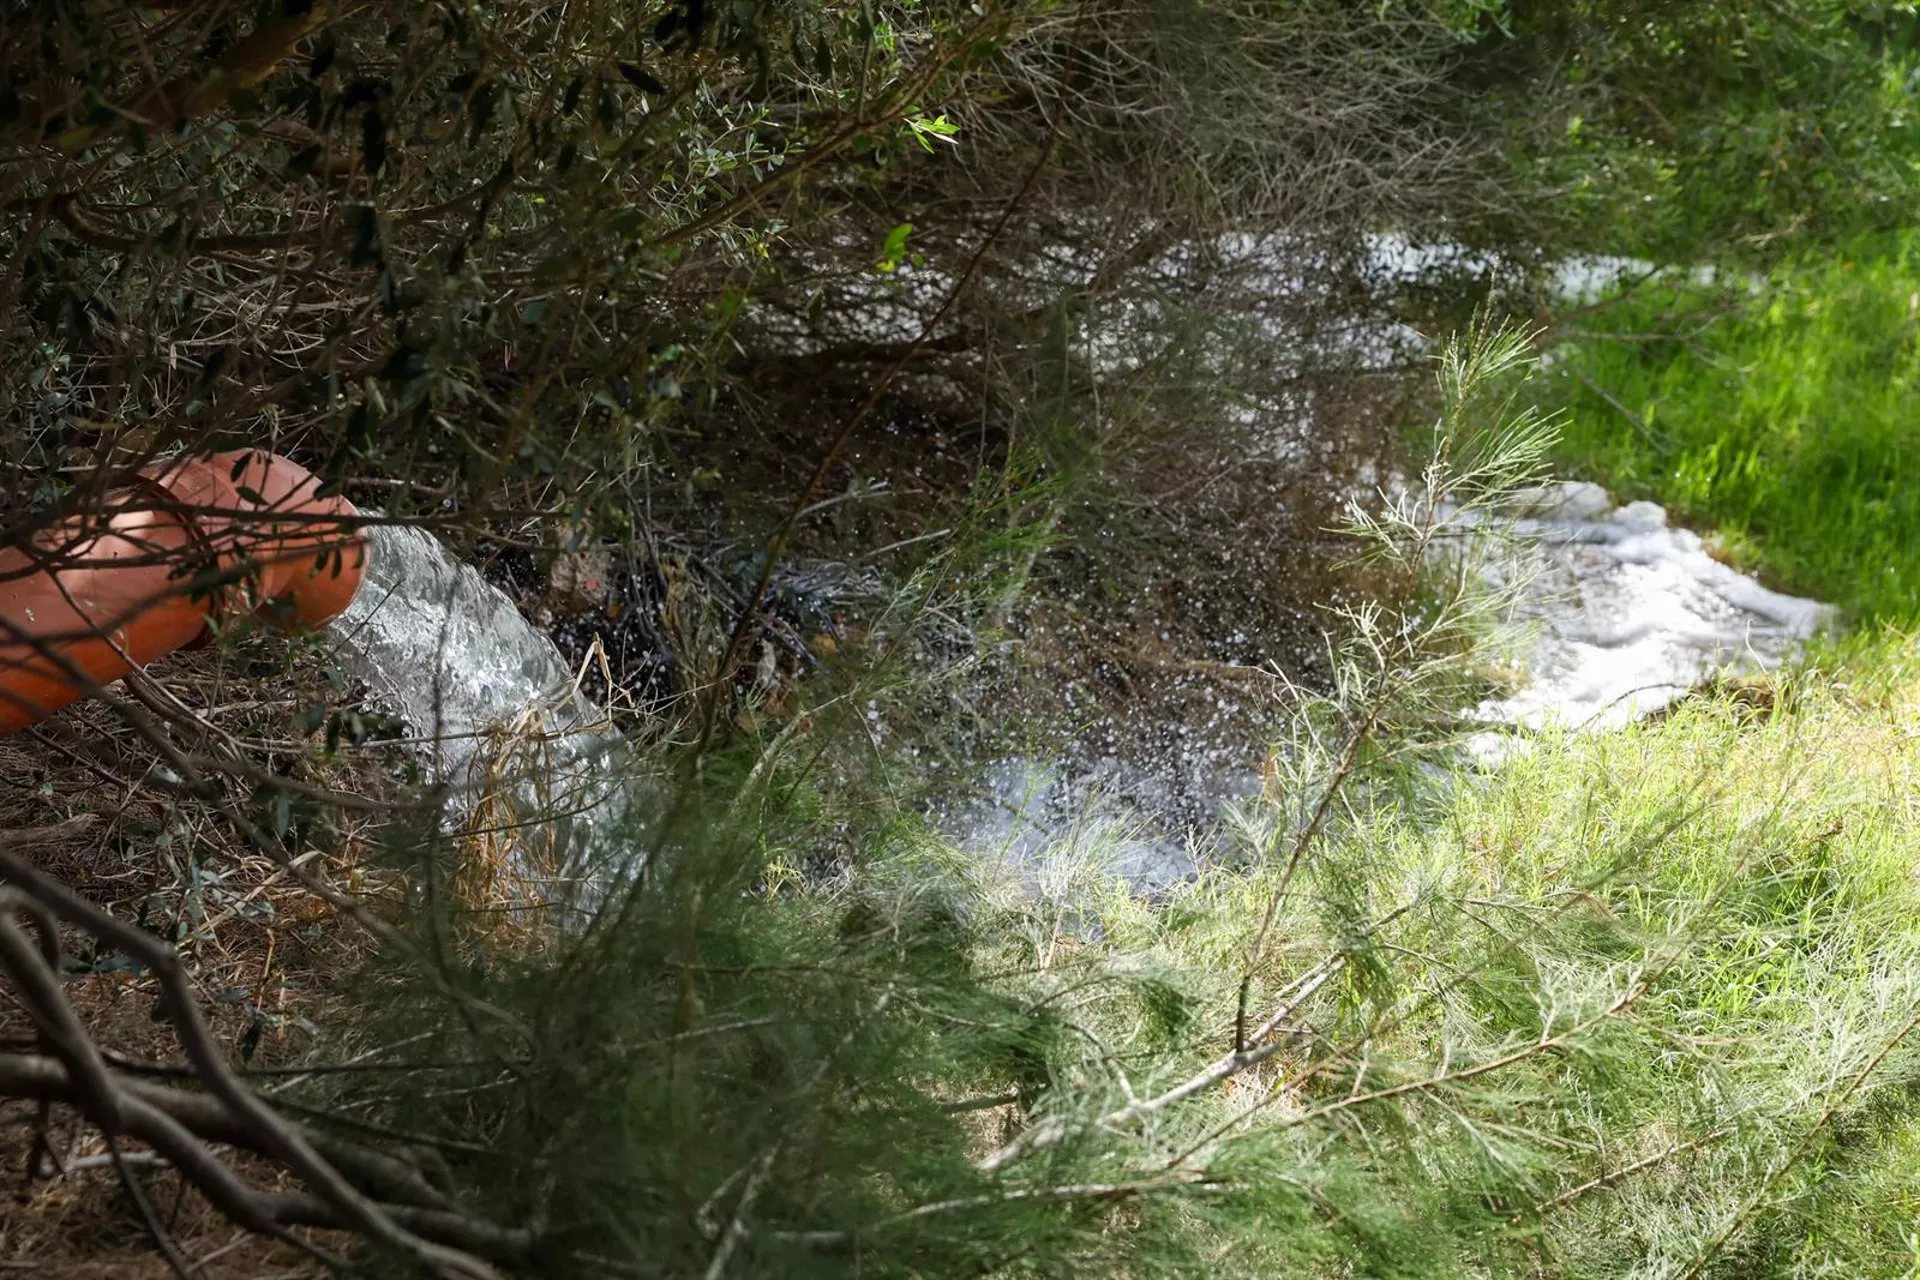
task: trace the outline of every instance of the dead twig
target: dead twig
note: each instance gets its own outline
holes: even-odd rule
[[[16,849],[70,836],[88,824],[80,818],[55,827],[0,834],[0,965],[35,1021],[42,1053],[0,1055],[0,1095],[72,1103],[114,1144],[124,1134],[146,1143],[240,1226],[282,1239],[293,1225],[352,1231],[378,1245],[412,1259],[430,1274],[457,1280],[494,1280],[502,1273],[490,1262],[523,1259],[531,1243],[528,1233],[501,1228],[469,1215],[429,1183],[416,1166],[395,1156],[324,1137],[287,1121],[239,1080],[205,1020],[179,956],[161,941],[85,900],[17,855]],[[59,978],[58,925],[83,930],[145,966],[159,982],[163,1005],[204,1093],[191,1093],[133,1079],[111,1067],[65,998]],[[272,1158],[302,1179],[310,1195],[265,1193],[246,1184],[213,1150],[210,1141],[242,1147]],[[170,1252],[163,1233],[154,1236],[162,1252]]]

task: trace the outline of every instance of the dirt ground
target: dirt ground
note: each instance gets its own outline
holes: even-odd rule
[[[40,829],[84,817],[84,829],[28,847],[36,863],[118,916],[173,942],[185,959],[213,1028],[239,1067],[277,1085],[291,1066],[346,1052],[352,1039],[336,1015],[338,980],[355,969],[364,937],[204,801],[154,784],[163,760],[148,741],[100,705],[76,707],[44,725],[0,742],[0,830]],[[69,1107],[0,1102],[0,1274],[128,1280],[177,1274],[155,1248],[146,1216],[126,1190],[99,1132]],[[169,710],[161,682],[199,714],[156,721],[170,742],[189,754],[214,756],[222,746],[245,746],[247,760],[271,762],[314,786],[377,795],[388,762],[368,756],[321,763],[298,727],[310,699],[325,696],[313,672],[269,686],[245,679],[251,663],[288,660],[274,640],[226,651],[206,650],[160,665],[141,691]],[[324,1268],[301,1249],[236,1229],[134,1141],[121,1148],[155,1222],[198,1276],[213,1280],[324,1275]],[[70,933],[64,940],[64,994],[98,1043],[119,1064],[178,1070],[184,1056],[159,1004],[156,983],[121,956],[96,952],[90,940]],[[369,822],[336,815],[324,821],[290,813],[282,841],[308,876],[379,899],[379,873],[367,864]],[[9,1052],[36,1051],[33,1022],[9,988],[0,999],[0,1036]],[[262,1189],[289,1189],[266,1161],[233,1154],[235,1168]],[[241,813],[251,804],[247,779],[228,778],[221,784]]]

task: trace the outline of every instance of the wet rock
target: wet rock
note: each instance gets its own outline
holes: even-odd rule
[[[556,614],[577,615],[607,606],[611,600],[615,570],[612,549],[602,544],[589,542],[574,549],[564,551],[556,557],[548,575],[546,603]]]

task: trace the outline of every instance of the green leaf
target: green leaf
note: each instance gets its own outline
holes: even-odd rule
[[[875,265],[875,269],[883,273],[890,273],[898,269],[906,253],[908,240],[914,228],[912,222],[903,222],[891,228],[884,241],[880,256]]]
[[[907,117],[906,125],[925,151],[933,152],[935,140],[957,145],[954,140],[959,128],[943,112],[939,116],[930,118],[922,114]]]

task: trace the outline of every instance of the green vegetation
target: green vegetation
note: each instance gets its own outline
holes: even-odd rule
[[[1920,932],[1915,928],[1913,671],[1906,667],[1871,692],[1815,676],[1772,712],[1704,698],[1663,722],[1599,739],[1555,739],[1497,773],[1375,808],[1319,848],[1276,923],[1272,978],[1290,1013],[1281,1050],[1186,1113],[1152,1116],[1120,1141],[1132,1176],[1206,1170],[1224,1185],[1176,1220],[1220,1274],[1518,1275],[1543,1266],[1560,1275],[1897,1275],[1911,1265],[1915,1090],[1920,1061],[1908,1039],[1920,1017]],[[1230,971],[1280,872],[1270,855],[1250,874],[1214,873],[1157,907],[1113,890],[1099,900],[1096,930],[1059,930],[1064,906],[1021,902],[995,957],[1036,967],[1026,982],[1086,1033],[1054,1054],[1052,1108],[1114,1114],[1203,1068],[1235,1015]],[[1274,813],[1254,814],[1254,850],[1288,844]],[[1111,1141],[1089,1127],[1074,1136],[1111,1163]],[[1191,1254],[1163,1263],[1164,1274],[1192,1274]],[[1126,1068],[1144,1060],[1158,1069],[1143,1080]]]
[[[1654,280],[1567,319],[1555,357],[1567,400],[1563,453],[1568,466],[1629,496],[1659,500],[1688,522],[1717,530],[1731,554],[1787,588],[1832,599],[1865,623],[1884,619],[1906,626],[1920,618],[1920,465],[1914,424],[1920,421],[1920,309],[1920,243],[1906,237],[1850,243],[1782,265],[1749,288],[1740,279],[1716,287]]]
[[[1911,4],[1861,0],[1742,4],[1689,0],[1651,5],[1595,0],[1516,0],[1491,9],[1458,73],[1522,182],[1542,196],[1516,227],[1502,218],[1461,232],[1509,248],[1514,238],[1574,245],[1589,252],[1636,254],[1662,262],[1767,261],[1800,246],[1826,247],[1849,236],[1907,226],[1920,146],[1920,119],[1913,110],[1913,76],[1920,53],[1920,18]]]
[[[472,1176],[509,1217],[566,1216],[554,1246],[697,1272],[721,1249],[758,1273],[1013,1274],[1477,1276],[1551,1271],[1568,1277],[1904,1274],[1912,1261],[1920,1049],[1920,883],[1914,876],[1920,670],[1902,644],[1875,649],[1848,669],[1699,693],[1660,721],[1597,737],[1547,736],[1494,772],[1436,774],[1410,765],[1452,758],[1431,732],[1505,598],[1471,573],[1424,585],[1411,578],[1443,500],[1490,502],[1532,478],[1553,437],[1514,380],[1525,340],[1508,331],[1455,347],[1424,498],[1357,518],[1355,533],[1404,590],[1354,615],[1333,691],[1299,707],[1222,864],[1152,900],[1105,875],[1098,846],[1077,849],[1031,881],[948,849],[912,821],[882,825],[836,806],[813,772],[761,776],[812,798],[765,808],[758,785],[714,779],[738,821],[688,836],[585,937],[532,964],[507,956],[459,975],[460,996],[488,1014],[482,1029],[417,984],[391,1017],[439,1059],[477,1064],[437,1074],[453,1105],[414,1113],[456,1132],[482,1131],[511,1161]],[[857,830],[861,873],[835,888],[779,865],[817,840]],[[506,1067],[561,1085],[567,1105],[492,1087]],[[622,992],[620,1000],[583,999],[580,984]]]
[[[743,897],[755,866],[703,845],[697,914],[689,878],[657,889],[567,967],[624,997],[584,1001],[555,968],[502,965],[473,988],[513,1015],[503,1059],[566,1086],[564,1107],[476,1104],[500,1067],[441,1073],[456,1102],[417,1115],[516,1153],[493,1195],[511,1213],[550,1195],[581,1243],[697,1274],[736,1214],[754,1225],[739,1261],[752,1274],[954,1274],[974,1267],[1020,1274],[1473,1276],[1526,1274],[1536,1266],[1596,1280],[1646,1265],[1676,1275],[1904,1274],[1911,1264],[1920,997],[1920,893],[1912,869],[1920,680],[1905,668],[1870,690],[1812,676],[1770,712],[1704,698],[1655,727],[1550,742],[1497,774],[1374,808],[1333,830],[1285,891],[1286,811],[1258,808],[1244,839],[1248,870],[1217,870],[1153,903],[1087,869],[1028,890],[905,832],[863,836],[875,864],[855,889]],[[1226,1074],[1248,930],[1278,893],[1284,898],[1262,966],[1258,1021],[1285,1012],[1252,1064]],[[455,1059],[469,1046],[452,1025],[427,1044]],[[1188,1098],[1177,1089],[1213,1070],[1222,1079]],[[683,1215],[671,1207],[681,1186],[699,1190]]]

